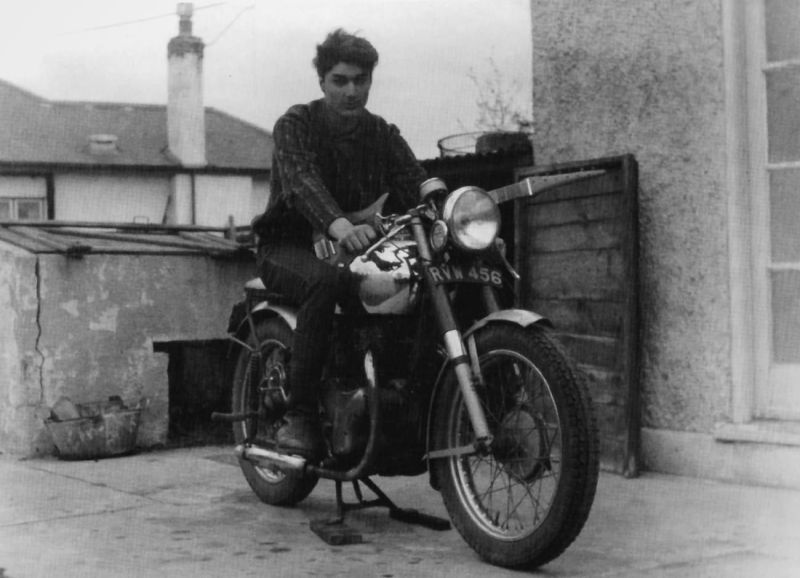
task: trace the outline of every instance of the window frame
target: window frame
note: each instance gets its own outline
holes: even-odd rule
[[[770,292],[770,273],[774,270],[771,256],[769,171],[800,167],[800,160],[789,163],[770,163],[768,158],[766,62],[765,0],[746,2],[739,0],[723,0],[723,13],[727,146],[727,184],[729,192],[729,250],[731,301],[731,362],[732,384],[729,424],[719,424],[717,438],[728,440],[744,439],[740,434],[752,441],[753,431],[739,426],[748,425],[763,429],[773,420],[784,423],[795,423],[800,416],[793,415],[800,407],[779,414],[768,404],[774,388],[770,381],[772,364],[772,304]]]
[[[2,195],[0,198],[0,202],[7,202],[9,205],[9,215],[8,220],[24,222],[29,221],[39,221],[46,220],[46,214],[47,208],[46,197],[15,197]],[[35,219],[20,218],[20,203],[35,203],[39,208],[39,217]]]

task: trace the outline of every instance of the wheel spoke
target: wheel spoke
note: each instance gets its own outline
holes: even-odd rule
[[[495,452],[488,456],[469,456],[454,460],[465,498],[472,506],[472,516],[492,532],[506,539],[531,533],[543,522],[553,502],[560,478],[561,459],[559,454],[561,430],[558,414],[547,380],[530,361],[511,351],[485,353],[480,363],[486,386],[481,396],[485,413],[495,438]],[[463,445],[471,442],[474,435],[462,398],[456,420],[454,445]]]

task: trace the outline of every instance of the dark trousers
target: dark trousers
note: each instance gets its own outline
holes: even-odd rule
[[[345,303],[349,295],[354,295],[353,276],[347,268],[338,268],[318,259],[309,248],[295,242],[286,241],[259,246],[257,264],[260,276],[268,290],[279,293],[299,308],[289,369],[290,395],[290,407],[307,411],[316,408],[319,382],[330,347],[332,329],[336,303]]]

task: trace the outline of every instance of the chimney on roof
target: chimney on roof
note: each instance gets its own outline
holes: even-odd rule
[[[179,17],[179,34],[170,40],[168,46],[168,99],[167,106],[168,150],[185,166],[206,166],[205,121],[202,88],[202,64],[204,44],[201,39],[192,35],[192,21],[193,7],[191,3],[182,2],[177,4],[177,13]]]

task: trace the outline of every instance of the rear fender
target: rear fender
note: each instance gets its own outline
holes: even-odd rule
[[[513,324],[525,328],[538,324],[552,328],[552,323],[545,317],[535,312],[521,309],[506,309],[491,313],[477,321],[462,334],[465,342],[471,336],[483,328],[491,324]],[[426,436],[426,452],[432,451],[433,424],[432,420],[434,409],[442,400],[439,399],[442,386],[450,361],[446,360],[440,369],[437,376],[430,399],[430,404],[428,410],[428,422]],[[430,483],[433,488],[439,490],[439,482],[435,478],[433,469],[429,467]]]
[[[246,342],[251,330],[250,319],[255,323],[264,319],[273,318],[278,318],[283,320],[292,331],[296,330],[297,318],[297,311],[293,308],[281,305],[271,304],[267,300],[257,303],[249,312],[249,316],[246,312],[237,319],[233,327],[229,327],[229,336],[234,345],[241,347],[246,346]],[[246,303],[237,304],[237,306],[247,305]]]

